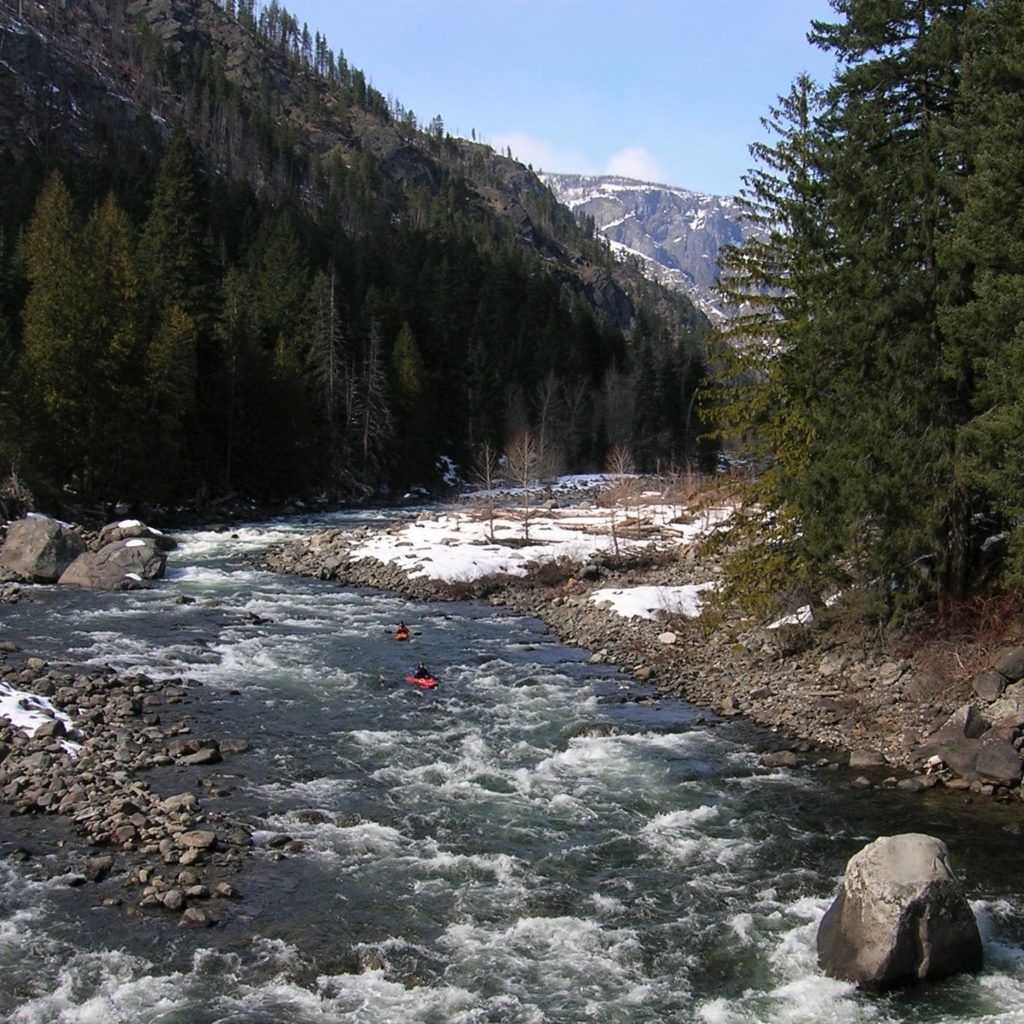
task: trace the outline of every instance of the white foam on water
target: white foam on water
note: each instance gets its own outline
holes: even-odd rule
[[[343,805],[343,800],[359,784],[350,780],[334,777],[319,777],[315,779],[267,783],[252,787],[250,791],[263,798],[272,806],[286,805],[292,808],[296,802],[301,802],[302,808],[281,816],[282,820],[298,814],[303,810],[320,810],[328,814],[336,813],[332,809]]]
[[[298,951],[284,943],[258,939],[245,959],[208,950],[197,950],[189,972],[160,972],[151,962],[116,951],[94,954],[73,954],[57,967],[52,987],[23,1001],[9,1018],[10,1024],[159,1024],[164,1021],[214,1020],[232,1024],[279,1024],[324,1024],[343,1021],[347,1024],[410,1024],[426,1020],[471,1022],[479,999],[472,991],[446,986],[409,987],[401,980],[389,979],[384,971],[318,976],[304,984],[309,969]]]
[[[158,975],[151,973],[152,965],[140,958],[115,950],[96,953],[74,953],[61,963],[49,987],[23,1000],[8,1019],[13,1024],[136,1024],[166,1019],[195,1005],[187,980],[178,974]]]
[[[743,912],[732,916],[728,921],[729,926],[739,941],[741,945],[748,946],[753,943],[754,927],[754,919],[752,914]]]
[[[680,809],[658,815],[643,826],[638,837],[652,852],[674,867],[699,863],[704,871],[714,865],[727,869],[752,851],[752,845],[746,838],[734,835],[712,836],[703,831],[702,826],[717,821],[721,810],[709,804],[690,809]],[[698,884],[710,880],[706,875]]]
[[[617,1014],[625,1007],[641,1007],[655,999],[669,1011],[673,1001],[680,1006],[686,990],[685,980],[674,980],[677,994],[674,1000],[645,970],[643,948],[635,929],[606,927],[593,920],[566,916],[558,917],[522,917],[506,927],[466,922],[451,924],[438,939],[437,945],[448,953],[451,965],[445,976],[457,983],[472,985],[484,977],[526,1005],[558,1008],[556,1017],[541,1016],[540,1020],[627,1020]]]
[[[39,727],[54,720],[61,721],[69,731],[73,728],[73,720],[69,715],[55,707],[49,699],[31,692],[19,689],[5,682],[0,682],[0,716],[5,717],[14,727],[24,731],[29,737],[33,736]],[[69,740],[63,740],[62,745],[67,752],[72,753],[78,750],[80,745]]]
[[[643,829],[643,833],[657,833],[674,830],[684,829],[718,819],[720,815],[720,808],[712,805],[702,805],[691,809],[681,809],[660,814],[651,820]]]
[[[82,640],[76,639],[68,648],[69,659],[94,664],[109,665],[116,668],[127,669],[143,666],[147,668],[159,658],[159,650],[137,635],[104,630],[78,634]]]
[[[698,752],[707,741],[703,734],[685,733],[670,734],[643,733],[573,737],[565,748],[550,753],[531,768],[522,768],[512,773],[517,790],[526,795],[548,795],[554,786],[561,792],[613,794],[621,801],[645,796],[657,782],[655,773],[666,769],[649,766],[650,759],[663,760],[665,754],[681,758],[689,752]]]

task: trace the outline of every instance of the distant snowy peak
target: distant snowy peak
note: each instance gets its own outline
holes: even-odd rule
[[[718,277],[718,254],[722,246],[741,243],[749,232],[744,227],[737,202],[732,199],[622,177],[561,174],[541,174],[542,180],[551,188],[558,200],[578,214],[587,214],[594,218],[595,228],[618,252],[638,256],[649,276],[688,295],[713,321],[723,317],[721,304],[713,289]]]

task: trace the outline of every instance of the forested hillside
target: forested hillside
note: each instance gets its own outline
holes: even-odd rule
[[[747,210],[768,234],[732,251],[726,272],[728,298],[750,310],[731,327],[734,361],[714,413],[722,430],[749,443],[748,456],[761,471],[731,539],[748,541],[731,560],[733,590],[753,604],[785,598],[818,607],[839,594],[887,620],[935,599],[950,613],[963,599],[1024,582],[1024,220],[1024,4],[1019,0],[923,0],[894,4],[863,0],[832,0],[838,20],[814,24],[813,41],[839,58],[835,80],[824,87],[800,78],[765,118],[771,139],[753,150],[757,165],[747,178]]]
[[[87,508],[118,501],[134,505],[215,500],[233,493],[276,499],[321,493],[338,498],[417,483],[436,485],[438,455],[451,455],[468,472],[483,444],[498,452],[529,429],[551,468],[600,468],[611,444],[628,444],[643,468],[709,457],[694,399],[706,373],[706,320],[689,304],[617,262],[527,168],[483,145],[449,136],[439,114],[423,125],[412,111],[368,85],[365,74],[278,5],[187,3],[182,0],[87,0],[72,5],[0,4],[0,359],[0,459],[40,501]]]

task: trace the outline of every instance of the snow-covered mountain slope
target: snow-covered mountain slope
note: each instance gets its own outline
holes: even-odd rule
[[[738,206],[733,199],[703,194],[679,188],[620,177],[561,174],[541,174],[542,180],[551,188],[558,200],[576,213],[593,216],[597,232],[607,238],[615,250],[638,255],[647,275],[687,294],[703,312],[716,321],[722,317],[721,302],[712,290],[718,278],[717,258],[721,246],[740,243],[745,236]]]

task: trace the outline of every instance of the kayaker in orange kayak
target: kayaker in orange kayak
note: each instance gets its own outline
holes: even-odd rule
[[[394,639],[398,641],[403,641],[408,639],[410,635],[410,631],[404,622],[400,622],[394,632]]]

